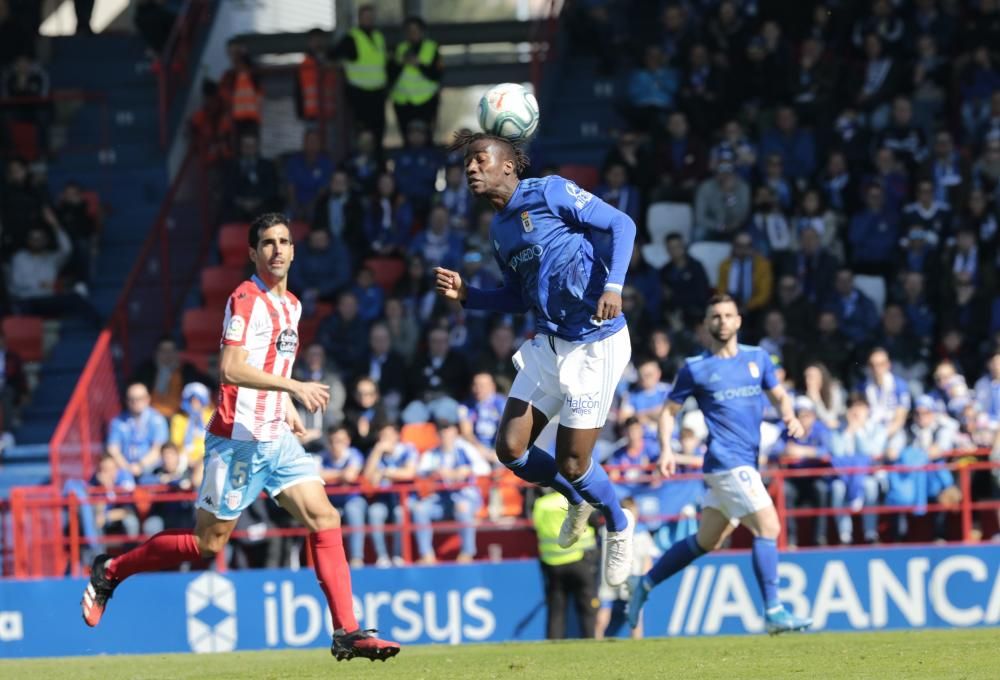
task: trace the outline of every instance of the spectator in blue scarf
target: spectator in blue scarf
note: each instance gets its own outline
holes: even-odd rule
[[[859,467],[867,467],[878,463],[883,455],[887,440],[884,427],[869,417],[870,412],[866,399],[860,395],[853,395],[849,400],[845,424],[840,430],[834,433],[831,442],[831,465],[837,470]],[[859,513],[864,506],[878,505],[879,483],[873,474],[861,472],[840,472],[831,482],[831,507],[839,509],[849,508],[852,514]],[[847,546],[853,542],[853,522],[851,514],[838,515],[836,520],[840,543]],[[865,542],[874,543],[878,541],[878,516],[874,514],[863,514],[861,520]]]

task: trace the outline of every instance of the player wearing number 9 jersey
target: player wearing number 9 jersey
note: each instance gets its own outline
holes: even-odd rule
[[[196,530],[172,530],[159,533],[139,547],[113,559],[106,555],[96,557],[82,603],[83,620],[90,626],[97,625],[115,588],[126,578],[137,573],[170,569],[186,562],[210,558],[222,551],[242,513],[264,490],[310,530],[308,541],[318,579],[329,604],[335,631],[330,652],[339,660],[357,657],[386,660],[399,652],[399,644],[378,639],[369,631],[361,630],[354,616],[350,574],[345,555],[339,515],[330,503],[313,461],[295,437],[306,431],[289,397],[295,397],[309,412],[325,407],[329,397],[327,386],[319,383],[305,383],[289,378],[298,346],[297,327],[302,307],[287,289],[288,270],[294,259],[294,248],[285,216],[270,212],[255,219],[248,231],[249,256],[256,266],[256,274],[237,288],[227,302],[220,356],[221,391],[218,408],[207,430],[204,478],[198,494]]]
[[[661,445],[660,471],[666,477],[673,473],[675,467],[670,441],[676,415],[689,397],[693,397],[704,415],[709,433],[703,471],[708,491],[703,502],[703,511],[697,535],[674,544],[644,576],[631,578],[628,616],[633,629],[638,625],[640,612],[651,589],[704,554],[718,547],[741,522],[754,534],[752,558],[764,605],[767,631],[772,634],[803,629],[811,625],[811,620],[798,618],[786,610],[778,598],[777,547],[780,525],[775,509],[757,469],[763,408],[762,393],[778,408],[790,436],[801,436],[803,430],[793,411],[791,399],[775,375],[769,355],[761,348],[738,344],[737,337],[742,322],[736,303],[727,295],[716,295],[709,301],[705,321],[710,338],[709,349],[701,355],[689,358],[679,372],[673,388],[661,414],[659,426]]]

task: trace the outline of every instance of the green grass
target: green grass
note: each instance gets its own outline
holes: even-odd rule
[[[423,646],[404,648],[399,657],[383,663],[358,660],[338,663],[324,650],[250,652],[209,655],[153,655],[0,661],[0,677],[86,680],[152,679],[179,680],[357,678],[403,679],[408,680],[486,678],[541,680],[553,678],[616,680],[720,678],[727,680],[801,678],[805,679],[874,678],[888,680],[916,678],[998,678],[997,653],[1000,631],[994,629],[905,632],[800,634],[773,638],[762,636],[656,639],[640,641],[580,641],[453,646]]]

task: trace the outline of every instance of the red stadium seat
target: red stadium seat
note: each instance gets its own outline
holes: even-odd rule
[[[219,306],[215,308],[202,308],[185,310],[182,321],[182,332],[185,342],[185,350],[190,353],[204,353],[217,352],[219,349],[225,310]]]
[[[103,216],[103,212],[99,194],[95,191],[81,191],[81,195],[87,207],[87,214],[96,224],[100,225]]]
[[[335,312],[336,308],[333,303],[325,302],[317,302],[315,306],[314,318],[320,321],[330,316]]]
[[[218,242],[223,265],[233,267],[244,267],[248,260],[248,244],[247,239],[248,223],[227,223],[220,227]]]
[[[215,266],[204,269],[201,273],[200,283],[204,306],[208,308],[223,308],[229,296],[244,279],[242,269],[224,266]]]
[[[300,221],[292,221],[289,226],[293,242],[297,243],[304,240],[308,235],[311,228],[308,222]]]
[[[10,121],[9,126],[9,133],[13,148],[14,153],[28,162],[35,161],[39,156],[39,133],[37,125],[31,122]]]
[[[9,316],[2,319],[2,330],[8,348],[26,362],[37,362],[43,360],[43,321],[41,317],[31,316]]]
[[[437,427],[434,423],[412,423],[404,425],[400,431],[400,442],[412,444],[421,453],[434,448],[440,444]]]
[[[596,188],[600,181],[599,173],[597,168],[593,166],[584,164],[566,164],[559,167],[558,174],[563,177],[574,182],[581,187],[589,191],[593,191]]]
[[[364,266],[372,270],[374,275],[375,283],[384,289],[387,295],[392,293],[394,287],[405,272],[405,263],[402,259],[383,257],[365,259]]]
[[[209,354],[198,352],[179,352],[179,358],[181,362],[190,364],[203,374],[209,375],[211,372],[209,366]]]
[[[300,356],[302,351],[314,342],[317,334],[321,319],[316,316],[306,317],[301,318],[298,325]]]

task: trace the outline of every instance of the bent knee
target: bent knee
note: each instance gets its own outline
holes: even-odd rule
[[[776,515],[765,518],[767,519],[761,521],[758,532],[758,536],[762,538],[774,540],[778,539],[781,533],[781,524],[778,520]]]
[[[522,457],[528,450],[529,442],[522,437],[509,433],[501,433],[496,439],[495,449],[498,460],[503,464],[507,464]]]
[[[337,528],[341,527],[341,522],[340,513],[331,505],[327,504],[326,507],[322,507],[310,509],[303,513],[303,518],[304,522],[309,530],[314,532]]]
[[[200,557],[204,559],[212,559],[218,554],[223,551],[228,539],[228,535],[212,535],[208,536],[196,536],[196,539]]]

